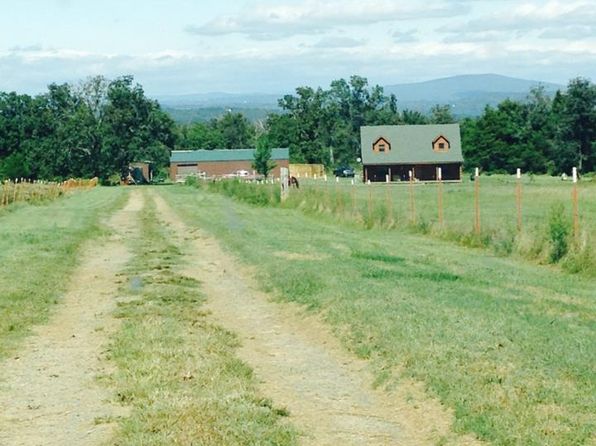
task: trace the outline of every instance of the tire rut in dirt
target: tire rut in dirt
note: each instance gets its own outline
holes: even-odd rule
[[[143,205],[142,195],[137,191],[131,191],[128,204],[108,220],[107,225],[113,232],[109,237],[90,241],[81,250],[81,259],[71,278],[69,287],[47,325],[36,327],[32,335],[24,343],[19,354],[0,364],[0,446],[57,445],[98,445],[108,441],[114,427],[110,420],[124,414],[123,409],[106,402],[110,397],[109,391],[96,382],[97,377],[106,374],[110,366],[103,358],[105,346],[109,336],[117,327],[117,323],[111,316],[118,287],[118,275],[131,255],[124,241],[135,232],[135,220]]]

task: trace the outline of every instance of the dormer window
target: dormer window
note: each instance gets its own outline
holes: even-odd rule
[[[381,137],[374,143],[372,148],[374,153],[385,153],[390,151],[391,150],[391,146],[390,144],[385,138]]]
[[[437,152],[447,152],[450,148],[450,144],[449,140],[442,135],[439,136],[433,140],[432,147],[433,145],[433,150]]]

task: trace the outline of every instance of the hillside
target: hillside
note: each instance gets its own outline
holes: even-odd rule
[[[422,111],[426,111],[436,104],[450,104],[454,106],[454,113],[460,116],[475,116],[481,113],[486,105],[495,105],[507,98],[516,99],[524,99],[532,88],[539,86],[543,86],[547,92],[553,94],[564,86],[556,84],[515,78],[493,74],[482,74],[478,75],[462,75],[415,83],[400,84],[385,86],[385,93],[396,95],[400,108],[407,108]]]

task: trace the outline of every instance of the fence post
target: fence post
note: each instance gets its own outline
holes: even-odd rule
[[[522,232],[522,193],[521,174],[521,170],[522,169],[518,168],[516,174],[516,196],[517,218],[517,226],[518,232]]]
[[[480,206],[479,201],[480,191],[479,168],[475,168],[475,199],[474,198],[475,205],[475,232],[478,236],[481,231]]]
[[[18,178],[16,178],[13,183],[13,203],[15,203],[17,199],[18,185]]]
[[[390,185],[386,185],[386,195],[387,215],[387,219],[390,224],[393,220],[393,212],[392,193],[392,189]]]
[[[368,220],[369,224],[372,224],[372,188],[370,180],[369,179],[367,183],[368,189]]]
[[[352,211],[352,215],[356,214],[355,213],[355,181],[353,178],[351,181],[351,197]]]
[[[438,185],[437,183],[438,189],[437,188],[438,196],[438,216],[439,224],[442,228],[444,222],[443,209],[443,193],[442,172],[442,168],[437,166],[437,177]]]
[[[282,167],[280,170],[280,200],[282,203],[286,201],[289,196],[290,191],[289,172],[288,168]]]
[[[573,173],[572,171],[573,181],[572,199],[573,203],[573,228],[575,243],[578,243],[579,239],[579,234],[580,230],[579,223],[579,208],[578,185],[577,186],[578,180],[577,167],[573,167]]]
[[[413,179],[413,171],[409,169],[408,175],[409,173],[409,187],[410,209],[410,220],[413,225],[416,221],[415,202],[413,184],[414,177]]]

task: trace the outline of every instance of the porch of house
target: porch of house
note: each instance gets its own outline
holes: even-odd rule
[[[405,164],[383,165],[365,165],[363,168],[363,178],[365,182],[369,180],[372,182],[385,182],[388,175],[391,182],[409,181],[409,173],[411,170],[414,181],[437,181],[437,170],[440,166],[443,181],[461,181],[461,163],[447,163],[445,164]]]

